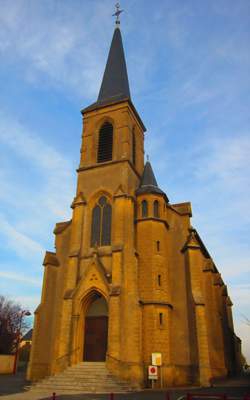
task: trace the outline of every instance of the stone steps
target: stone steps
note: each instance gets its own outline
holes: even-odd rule
[[[95,362],[83,362],[70,367],[58,375],[51,376],[43,380],[32,385],[30,391],[45,391],[67,393],[107,393],[114,392],[114,393],[135,391],[140,388],[130,384],[114,377],[106,368],[105,363]]]

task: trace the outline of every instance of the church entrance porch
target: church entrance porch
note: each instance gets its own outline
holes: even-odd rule
[[[108,308],[107,303],[103,296],[96,294],[95,295],[92,302],[89,306],[85,315],[84,342],[83,361],[89,361],[98,362],[106,360],[107,345],[108,331]]]

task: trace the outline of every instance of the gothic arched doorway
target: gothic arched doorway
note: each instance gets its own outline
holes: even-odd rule
[[[85,315],[85,321],[84,348],[83,357],[84,361],[105,361],[106,357],[107,348],[108,326],[108,308],[107,303],[104,297],[98,294],[95,294],[93,299],[88,308]]]

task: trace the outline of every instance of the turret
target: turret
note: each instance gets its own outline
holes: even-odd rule
[[[144,340],[144,347],[143,352],[145,365],[150,363],[151,353],[159,351],[159,341],[164,343],[161,350],[165,362],[170,363],[170,351],[169,347],[170,341],[169,333],[170,316],[172,308],[170,290],[168,264],[167,258],[168,250],[168,224],[166,220],[166,206],[168,199],[165,193],[159,188],[150,163],[148,160],[145,165],[139,187],[136,191],[137,205],[137,243],[139,274],[139,288],[140,300],[142,308]],[[153,331],[149,329],[150,325],[157,328]]]

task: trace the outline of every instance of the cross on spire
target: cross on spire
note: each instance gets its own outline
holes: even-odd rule
[[[119,18],[120,14],[125,10],[120,10],[120,5],[121,4],[117,3],[115,5],[116,9],[116,12],[111,16],[116,16],[116,22],[115,20],[116,25],[120,25],[120,20]]]

